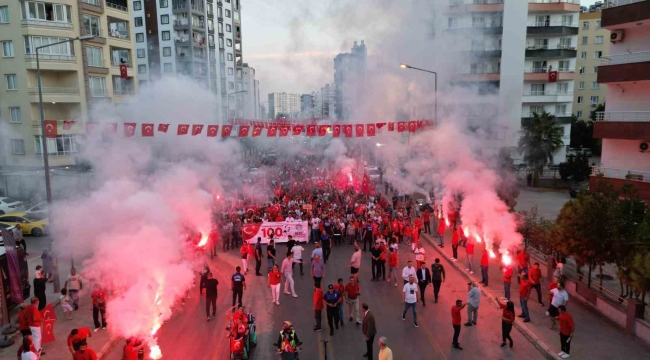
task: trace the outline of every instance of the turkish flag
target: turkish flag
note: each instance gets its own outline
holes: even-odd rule
[[[409,120],[408,125],[409,132],[413,133],[414,132],[417,130],[417,125],[416,121],[410,121]]]
[[[281,206],[278,204],[274,204],[276,205],[269,206],[267,209],[268,212],[271,213],[277,213],[281,211]]]
[[[364,125],[362,124],[357,124],[356,127],[356,137],[363,137],[364,135]]]
[[[386,125],[386,123],[376,123],[376,125],[377,129],[381,129],[382,127]]]
[[[186,135],[188,134],[189,126],[188,124],[179,124],[177,130],[177,135]]]
[[[314,125],[307,125],[306,135],[311,137],[316,136],[316,126]]]
[[[112,134],[117,134],[117,127],[118,127],[117,123],[106,123],[104,127],[104,134],[109,134],[114,135]]]
[[[85,126],[86,134],[87,135],[92,135],[95,131],[99,125],[99,123],[97,122],[86,122]]]
[[[43,320],[57,320],[57,317],[52,304],[48,303],[40,312]]]
[[[248,242],[249,240],[253,240],[257,235],[262,224],[260,223],[253,223],[242,226],[242,230],[243,240],[244,242]]]
[[[119,66],[120,73],[120,77],[123,79],[127,79],[128,77],[127,69],[127,65],[125,63],[121,63]]]
[[[395,123],[393,122],[389,122],[388,125],[388,131],[394,131],[395,129]]]
[[[158,127],[158,131],[160,132],[167,133],[169,125],[170,124],[159,124]]]
[[[333,137],[340,137],[341,129],[341,125],[334,125],[333,128]]]
[[[242,125],[240,126],[239,127],[239,131],[238,136],[241,137],[247,137],[248,135],[250,126],[246,125],[247,126]]]
[[[48,343],[53,342],[55,341],[54,330],[54,324],[56,320],[52,320],[44,320],[43,323],[43,328],[41,332],[42,334],[41,343],[44,344]]]
[[[276,137],[277,135],[277,126],[273,125],[270,125],[267,130],[267,137]]]
[[[154,135],[154,124],[142,124],[141,127],[142,137],[153,137]]]
[[[343,125],[343,129],[345,137],[352,137],[352,125]]]
[[[207,137],[216,137],[218,133],[219,127],[219,125],[208,125],[207,128]]]
[[[375,136],[376,132],[375,124],[367,124],[367,135],[370,136]]]
[[[354,210],[354,212],[358,215],[362,215],[364,211],[366,211],[367,208],[366,205],[358,205]]]
[[[256,137],[260,136],[262,131],[263,127],[262,125],[255,125],[254,124],[253,129],[252,137]]]
[[[232,129],[232,125],[223,125],[222,128],[222,137],[227,137],[231,136]]]
[[[406,130],[406,126],[405,122],[398,122],[397,124],[397,128],[399,133],[404,132]]]
[[[124,137],[129,138],[133,136],[134,136],[136,128],[137,123],[124,123],[124,130],[123,128],[124,133]]]
[[[419,120],[418,122],[417,120],[417,129],[420,129],[422,126],[423,128],[424,122],[423,120]]]
[[[45,137],[48,138],[57,138],[57,121],[55,120],[46,120],[44,121],[45,127]]]
[[[364,174],[362,182],[362,190],[363,194],[368,195],[370,194],[370,179],[367,173],[364,172]]]
[[[331,126],[329,125],[319,125],[318,128],[318,136],[321,137],[326,136],[327,134],[327,129]]]
[[[63,130],[70,130],[74,124],[77,122],[70,120],[64,120],[63,123]]]
[[[303,131],[303,125],[293,125],[293,130],[292,134],[295,136],[296,136],[300,135]]]
[[[281,137],[285,137],[288,136],[288,135],[290,128],[289,126],[283,126],[281,127],[280,128],[280,135]]]
[[[551,83],[557,82],[558,75],[558,71],[551,71],[552,67],[549,67],[548,77],[548,81]]]
[[[203,129],[204,125],[200,124],[196,124],[192,125],[192,136],[196,136],[200,134],[202,134],[201,133]]]
[[[250,205],[245,207],[245,211],[246,213],[251,212],[256,212],[258,208],[258,207],[254,205]]]

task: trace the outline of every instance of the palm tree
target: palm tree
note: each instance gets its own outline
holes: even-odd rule
[[[563,129],[551,114],[544,112],[542,114],[534,113],[532,119],[522,123],[521,136],[518,142],[518,151],[523,154],[524,160],[533,170],[533,185],[537,186],[540,171],[547,164],[553,162],[553,155],[559,151],[564,144],[562,139],[563,133]]]

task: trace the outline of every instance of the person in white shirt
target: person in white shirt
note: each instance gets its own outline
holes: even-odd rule
[[[465,326],[469,326],[476,325],[477,323],[478,314],[477,314],[480,303],[480,292],[475,282],[471,282],[467,284],[469,288],[467,299],[467,314],[468,320]]]
[[[421,263],[425,261],[425,249],[423,248],[421,243],[418,243],[417,248],[415,248],[414,252],[416,260],[416,268],[419,268]]]
[[[418,285],[415,282],[415,277],[412,275],[410,275],[407,283],[403,286],[404,300],[405,305],[402,317],[402,321],[406,319],[406,313],[410,307],[412,309],[413,317],[413,323],[416,328],[418,327],[417,320],[416,306],[417,302]]]
[[[410,259],[407,263],[407,266],[403,269],[402,273],[403,281],[404,279],[404,284],[407,284],[409,282],[409,278],[411,277],[415,278],[416,274],[416,269],[412,266],[412,262]]]
[[[293,259],[297,261],[292,264],[292,268],[299,260],[300,271],[301,275],[304,275],[302,257],[302,253],[303,253],[305,249],[297,243],[296,245],[292,247],[291,252]]]
[[[320,226],[321,219],[315,216],[311,220],[312,227],[311,236],[311,242],[317,242],[320,238]]]
[[[304,262],[296,260],[292,258],[292,254],[288,254],[286,258],[282,261],[281,272],[285,276],[284,291],[285,294],[290,294],[295,298],[299,297],[295,294],[293,275],[293,263],[298,263],[302,264]]]
[[[558,307],[562,305],[566,305],[569,299],[569,293],[564,289],[564,285],[562,282],[558,282],[557,288],[551,289],[550,292],[553,297],[546,313],[546,315],[550,317],[551,321],[551,328],[553,331],[556,327],[556,320],[559,315]]]
[[[285,217],[285,222],[293,222],[295,221],[295,217],[294,219],[290,214],[286,219]]]

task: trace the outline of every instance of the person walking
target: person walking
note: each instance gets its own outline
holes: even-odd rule
[[[518,272],[519,275],[524,274],[528,275],[528,271],[530,267],[530,255],[524,250],[518,250],[517,253],[516,257],[518,266],[519,267]],[[518,278],[518,283],[520,283],[521,277],[520,275]]]
[[[338,303],[342,300],[340,294],[335,290],[333,284],[328,285],[328,291],[324,295],[324,300],[327,307],[327,319],[330,330],[330,336],[332,336],[334,332],[334,327],[338,330],[340,321],[338,317],[339,314],[338,309]]]
[[[207,321],[210,321],[210,307],[212,307],[212,319],[215,319],[216,313],[216,306],[218,291],[217,293],[218,280],[213,278],[213,275],[210,271],[207,275],[204,286],[205,286],[206,304],[206,313]]]
[[[39,306],[38,310],[41,311],[47,305],[46,294],[46,287],[47,279],[44,273],[42,265],[36,265],[35,277],[33,281],[34,289],[34,296],[39,299]]]
[[[380,243],[379,247],[381,252],[379,257],[377,266],[378,270],[378,273],[380,273],[382,277],[382,280],[386,281],[386,265],[387,251],[387,247],[385,241],[384,242],[382,238],[382,241],[378,240],[376,241]],[[377,275],[377,279],[379,280],[379,275]]]
[[[240,307],[242,306],[243,291],[246,289],[246,285],[245,276],[241,272],[241,267],[237,266],[235,274],[232,275],[231,280],[231,289],[233,294],[232,297],[232,304],[233,308],[236,304]]]
[[[350,220],[347,224],[346,229],[346,233],[348,240],[348,246],[352,245],[353,244],[355,239],[356,229],[353,222],[351,221]]]
[[[372,279],[371,281],[379,280],[380,273],[379,264],[379,258],[381,254],[380,245],[379,243],[375,243],[375,245],[370,249],[371,257],[372,275]]]
[[[518,275],[521,279],[519,287],[520,302],[522,313],[518,317],[524,318],[524,322],[530,322],[530,317],[528,309],[528,305],[527,302],[531,291],[531,287],[528,281],[528,277],[525,273]]]
[[[397,287],[397,280],[398,266],[399,262],[397,253],[393,247],[389,248],[388,260],[388,264],[389,270],[388,277],[386,281],[389,283],[392,281],[394,282],[394,286]]]
[[[370,312],[368,304],[364,303],[363,302],[362,307],[364,314],[362,328],[362,332],[366,341],[366,352],[363,356],[369,359],[374,359],[373,355],[373,351],[374,339],[376,335],[376,326],[374,314]]]
[[[468,282],[468,287],[467,304],[468,306],[467,311],[468,321],[463,325],[468,326],[477,325],[478,310],[480,303],[480,292],[475,282]]]
[[[446,278],[446,275],[444,267],[440,262],[440,258],[436,258],[432,267],[431,275],[432,277],[432,281],[434,289],[434,293],[435,303],[438,303],[439,293],[442,282],[444,282]]]
[[[452,345],[455,349],[463,350],[459,343],[458,339],[460,334],[462,319],[461,315],[461,311],[468,303],[463,304],[461,300],[456,300],[455,305],[452,306],[451,311],[452,320],[452,324],[454,331]]]
[[[509,300],[510,300],[510,292],[511,284],[512,280],[513,270],[511,265],[505,265],[503,269],[504,294],[504,297]]]
[[[322,230],[320,240],[320,246],[322,247],[323,255],[321,258],[323,261],[325,265],[331,253],[331,236],[326,230]]]
[[[513,341],[510,335],[515,318],[515,314],[514,303],[511,301],[502,302],[498,297],[494,297],[502,310],[502,342],[501,347],[506,347],[506,340],[509,340],[510,348],[513,348]]]
[[[356,281],[355,277],[353,275],[349,277],[349,282],[345,285],[345,289],[344,296],[349,309],[349,321],[351,322],[355,319],[357,326],[361,324],[359,309],[359,303],[360,289],[359,285]]]
[[[106,317],[106,302],[107,302],[105,290],[98,284],[94,284],[93,289],[91,293],[93,318],[94,326],[95,326],[94,331],[97,332],[100,328],[105,330],[107,326]],[[99,319],[101,315],[101,324]]]
[[[406,320],[406,313],[409,308],[413,309],[412,310],[414,322],[413,323],[416,328],[418,327],[417,320],[416,306],[417,302],[417,298],[418,286],[414,283],[416,278],[412,275],[409,275],[408,283],[405,284],[403,288],[404,297],[403,300],[405,305],[404,310],[402,316],[402,320]]]
[[[425,261],[425,249],[423,248],[421,243],[418,243],[414,251],[416,262],[416,268],[418,269],[420,268],[420,264]]]
[[[270,289],[271,287],[272,302],[279,306],[279,300],[280,284],[282,280],[282,273],[281,273],[278,265],[274,264],[271,271],[268,275],[268,282]]]
[[[291,248],[293,249],[291,249],[292,258],[297,261],[292,263],[292,268],[294,267],[296,263],[298,263],[300,268],[300,274],[304,276],[304,263],[302,260],[302,255],[305,250],[301,245],[297,244]]]
[[[393,360],[393,356],[392,351],[387,345],[387,341],[386,337],[380,337],[378,341],[379,351],[379,355],[378,360]]]
[[[71,268],[71,271],[64,285],[64,288],[68,289],[68,295],[72,298],[74,310],[78,310],[79,292],[83,288],[83,283],[81,277],[77,273],[76,268]]]
[[[467,266],[466,271],[469,271],[470,274],[473,274],[473,267],[474,247],[474,241],[472,240],[468,240],[466,246],[465,250],[466,248]]]
[[[570,357],[570,345],[575,329],[575,324],[573,319],[571,315],[566,311],[566,308],[563,304],[558,307],[559,312],[558,319],[559,323],[559,327],[558,331],[560,335],[561,351],[558,355],[562,358],[566,359]]]
[[[363,228],[362,235],[364,248],[363,249],[364,253],[366,250],[366,246],[370,249],[373,243],[373,230],[374,230],[371,223],[367,222]]]
[[[559,315],[559,307],[567,304],[569,298],[569,294],[564,288],[564,283],[559,282],[556,288],[550,290],[550,294],[552,295],[552,299],[548,309],[546,315],[550,317],[551,321],[551,330],[555,330],[556,326],[556,319]]]
[[[263,254],[262,253],[261,237],[257,237],[257,242],[255,245],[255,255],[256,267],[255,266],[256,273],[255,271],[256,276],[262,276],[262,274],[260,273],[262,261]]]
[[[292,252],[293,247],[296,245],[296,241],[294,240],[292,235],[288,235],[287,238],[288,240],[286,244],[287,246],[287,255]]]
[[[313,260],[311,263],[311,275],[313,279],[316,286],[320,287],[321,281],[325,274],[325,266],[323,262],[320,257],[320,256],[317,255]]]
[[[315,247],[313,251],[312,252],[311,257],[312,261],[316,256],[319,256],[322,260],[323,256],[323,248],[322,250],[321,245],[320,241],[319,241],[315,243]]]
[[[361,250],[359,246],[355,243],[354,253],[352,254],[350,264],[350,271],[357,281],[358,283],[358,274],[361,262]]]
[[[438,221],[438,232],[439,242],[440,242],[438,246],[441,248],[445,247],[444,246],[444,234],[446,227],[445,220],[441,218],[439,218]]]
[[[542,300],[542,296],[541,281],[542,275],[539,263],[535,262],[533,266],[528,273],[529,278],[529,282],[531,286],[531,292],[533,288],[537,293],[538,302],[541,306],[545,306]]]
[[[249,250],[249,246],[247,242],[243,241],[241,246],[240,249],[240,253],[242,264],[242,268],[245,274],[249,273],[248,272],[248,262]]]
[[[267,247],[267,259],[268,271],[270,272],[272,268],[273,265],[276,264],[276,250],[274,240],[271,239],[268,244]]]
[[[429,271],[426,267],[425,262],[420,262],[420,267],[417,271],[417,276],[418,284],[420,292],[420,299],[423,303],[423,307],[426,306],[425,297],[426,288],[431,284],[431,275]]]
[[[336,286],[335,284],[335,289],[338,291],[341,298],[341,300],[338,305],[339,319],[341,326],[345,326],[343,312],[343,304],[345,297],[345,284],[343,284],[343,278],[338,278]]]
[[[283,260],[282,264],[281,271],[285,278],[284,289],[284,294],[291,295],[295,298],[299,297],[298,296],[295,291],[294,285],[293,274],[293,263],[299,262],[297,260],[293,259],[291,253]]]
[[[422,216],[424,224],[424,232],[430,235],[431,235],[430,218],[431,214],[428,208],[427,206]]]
[[[31,297],[31,305],[26,306],[25,315],[27,318],[27,324],[31,332],[33,344],[35,349],[37,350],[37,354],[42,355],[46,354],[41,350],[42,333],[41,329],[42,319],[41,313],[38,309],[38,305],[39,301],[37,297]]]
[[[402,271],[402,277],[405,285],[409,282],[409,278],[411,277],[415,278],[416,276],[416,269],[412,266],[412,262],[413,261],[409,260],[407,261],[407,265]]]
[[[200,290],[199,296],[202,296],[205,283],[205,281],[207,278],[207,273],[211,272],[207,263],[205,264],[204,264],[202,270],[201,268],[200,277]]]
[[[482,279],[481,282],[484,286],[488,286],[488,279],[489,259],[489,255],[488,250],[484,247],[480,262]]]
[[[322,312],[324,305],[324,296],[323,292],[319,286],[314,285],[313,308],[315,316],[316,324],[313,330],[316,331],[321,331],[322,316]]]

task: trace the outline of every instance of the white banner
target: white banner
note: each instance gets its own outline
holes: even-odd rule
[[[266,244],[270,241],[271,233],[276,243],[284,243],[288,241],[288,236],[291,235],[296,242],[307,242],[309,235],[309,227],[307,221],[300,221],[286,222],[282,222],[271,222],[247,224],[242,229],[242,236],[244,241],[253,244],[257,242],[257,237],[261,238],[262,243]]]

